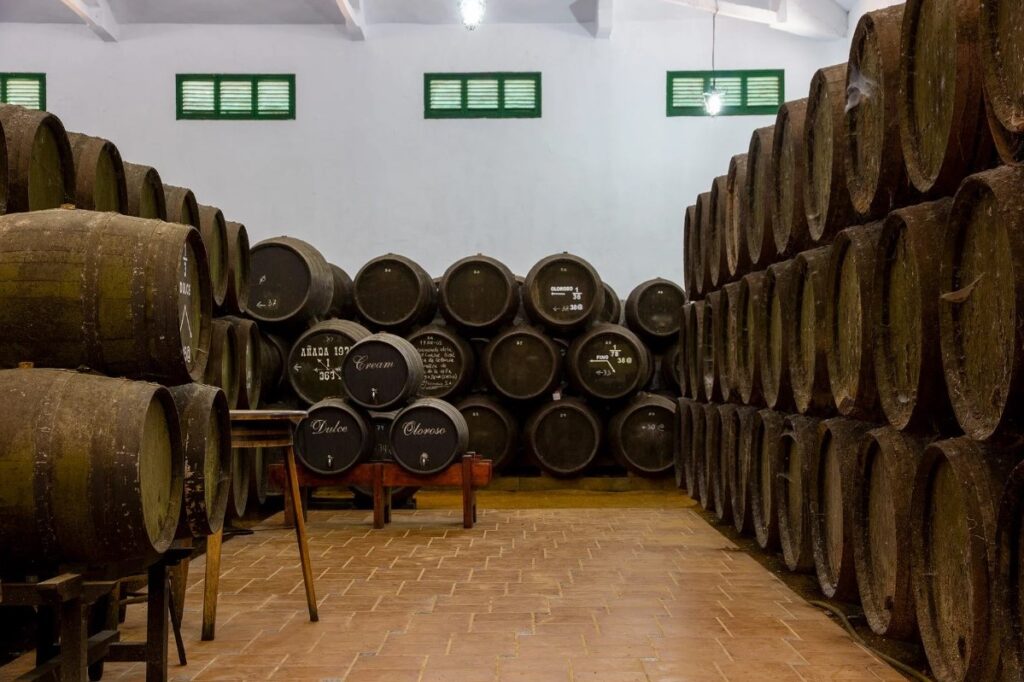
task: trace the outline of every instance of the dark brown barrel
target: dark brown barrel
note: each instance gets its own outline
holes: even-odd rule
[[[229,408],[236,410],[237,406],[240,384],[240,371],[237,365],[239,345],[235,327],[229,322],[223,319],[214,319],[212,328],[209,358],[202,383],[222,389],[225,394]]]
[[[424,269],[412,260],[400,255],[388,254],[370,260],[359,270],[354,280],[354,304],[359,315],[371,329],[400,333],[407,331],[415,325],[429,322],[435,315],[437,298],[434,282]]]
[[[235,363],[239,378],[239,388],[236,409],[256,409],[259,405],[262,386],[261,358],[262,352],[262,336],[256,323],[250,320],[237,317],[222,317],[235,329],[236,349],[236,358]]]
[[[911,582],[911,543],[910,502],[916,470],[923,450],[923,443],[890,427],[872,430],[862,439],[858,457],[847,495],[851,510],[852,541],[859,595],[868,624],[876,634],[901,639],[912,638],[917,632],[916,614]]]
[[[793,332],[790,337],[790,377],[795,406],[800,414],[828,415],[835,412],[828,372],[828,360],[831,338],[828,332],[828,309],[829,301],[828,270],[831,260],[832,246],[802,252],[795,260],[796,292],[797,299],[794,308]]]
[[[696,221],[696,205],[691,205],[684,211],[683,241],[684,245],[683,266],[685,288],[688,300],[696,300],[701,294],[697,280],[698,258],[694,251],[700,238],[696,234],[699,230],[699,225]]]
[[[0,119],[0,215],[7,212],[10,183],[10,163],[7,146],[7,140],[3,130],[3,126],[2,119]]]
[[[701,347],[700,356],[702,361],[701,370],[701,375],[703,379],[703,394],[708,401],[722,401],[722,393],[718,370],[719,363],[724,359],[719,357],[718,353],[725,349],[716,345],[715,341],[720,335],[715,333],[719,330],[719,322],[725,318],[727,312],[726,307],[728,300],[721,291],[713,291],[708,294],[702,307],[703,317],[700,327],[700,336],[699,343]]]
[[[1003,680],[1024,679],[1024,642],[1022,638],[1022,627],[1024,600],[1021,593],[1022,547],[1024,511],[1022,507],[1024,500],[1024,467],[1018,465],[1009,477],[1001,499],[997,527],[995,569],[995,587],[992,602],[992,616],[990,626],[1003,634],[1002,651]]]
[[[345,398],[347,394],[342,375],[342,369],[346,356],[356,343],[370,336],[370,331],[356,322],[332,319],[318,323],[302,334],[291,347],[286,359],[288,380],[297,396],[308,404],[314,404],[328,398]]]
[[[127,203],[125,213],[136,217],[145,218],[167,220],[168,216],[163,182],[157,170],[150,166],[134,164],[125,162],[123,165],[125,174]]]
[[[720,405],[712,403],[703,404],[704,429],[703,434],[703,450],[695,454],[695,476],[697,480],[697,499],[705,511],[713,512],[715,508],[715,480],[719,475],[719,464],[721,456],[721,420]]]
[[[681,347],[677,344],[673,344],[662,354],[654,357],[654,366],[651,380],[647,384],[647,391],[680,395],[680,353]]]
[[[200,229],[207,252],[213,286],[214,304],[220,307],[224,303],[229,281],[229,252],[226,222],[220,209],[212,206],[198,205]]]
[[[501,262],[493,258],[479,254],[461,259],[450,266],[442,276],[438,289],[439,310],[449,323],[471,334],[488,334],[511,322],[518,312],[521,300],[519,284],[511,271]]]
[[[991,439],[1002,433],[1020,433],[1024,424],[1019,406],[1024,398],[1024,272],[1024,206],[1021,201],[1021,188],[1024,184],[1024,167],[1005,167],[968,178],[957,194],[951,213],[940,273],[939,304],[941,349],[948,392],[958,421],[965,434],[977,440]]]
[[[348,274],[338,266],[328,263],[332,275],[333,289],[331,303],[326,315],[330,318],[349,318],[355,314],[354,297],[354,283]]]
[[[497,401],[485,395],[474,395],[460,401],[457,406],[468,424],[469,432],[468,451],[491,460],[494,469],[499,470],[511,463],[515,457],[519,436],[519,424],[514,415]]]
[[[898,107],[901,54],[901,30],[905,5],[901,4],[865,14],[860,20],[854,33],[849,56],[845,121],[845,169],[847,185],[854,210],[865,220],[882,218],[892,207],[904,205],[912,196],[906,172],[900,140]]]
[[[829,598],[847,602],[856,600],[857,590],[852,538],[853,534],[851,486],[861,441],[873,426],[865,422],[834,417],[822,423],[819,448],[814,452],[808,452],[804,465],[805,489],[809,494],[809,511],[814,563],[819,585],[824,595]]]
[[[1024,16],[1018,3],[1013,0],[981,0],[979,36],[988,119],[1000,155],[1005,163],[1019,163],[1024,160],[1024,98],[1021,94],[1024,90],[1024,76],[1021,71],[1022,47],[1021,37],[1024,32]]]
[[[919,192],[935,196],[951,195],[965,176],[985,165],[991,155],[991,137],[985,122],[982,92],[983,80],[978,48],[980,2],[976,0],[960,0],[941,2],[930,0],[908,0],[901,29],[902,61],[900,79],[899,120],[903,153],[909,177]]]
[[[103,211],[125,212],[128,203],[126,180],[123,162],[117,147],[110,141],[100,138],[72,132],[67,134],[72,151],[76,176],[75,185],[75,206],[80,209]]]
[[[709,251],[707,241],[711,231],[711,192],[699,194],[695,205],[694,218],[695,229],[692,247],[695,258],[695,276],[697,280],[697,294],[701,299],[712,290],[710,275]]]
[[[198,229],[201,227],[199,212],[199,207],[194,194],[191,189],[164,184],[165,204],[168,221],[192,226]]]
[[[227,286],[222,307],[225,312],[241,315],[247,312],[251,263],[250,246],[247,230],[243,224],[227,220],[225,224],[226,232],[227,264]]]
[[[730,502],[732,510],[734,529],[743,536],[753,534],[752,495],[751,487],[752,479],[752,467],[755,460],[753,449],[755,442],[755,425],[758,409],[741,405],[736,411],[738,419],[738,439],[735,469],[730,476]]]
[[[521,325],[506,330],[493,339],[484,350],[481,367],[488,385],[505,398],[516,400],[533,400],[549,395],[561,382],[562,357],[560,351],[551,339],[533,327]]]
[[[728,177],[724,175],[715,178],[713,182],[709,200],[710,212],[704,225],[707,231],[703,244],[707,255],[705,261],[711,286],[719,289],[728,279],[728,270],[727,251],[725,245],[728,215],[729,196],[727,186]]]
[[[341,399],[329,398],[312,405],[296,429],[296,456],[307,469],[322,475],[339,475],[349,470],[365,459],[373,448],[375,440],[371,426],[363,414]]]
[[[474,379],[476,362],[474,351],[468,342],[452,329],[441,325],[430,325],[419,329],[409,336],[408,340],[420,354],[424,368],[424,375],[419,395],[426,397],[432,397],[446,400],[464,393],[470,388]]]
[[[719,520],[729,524],[732,520],[733,514],[732,504],[733,490],[736,486],[735,479],[739,466],[740,423],[736,405],[726,404],[721,406],[719,410],[721,426],[719,457],[717,464],[717,474],[713,480],[713,493],[715,513]]]
[[[911,429],[935,433],[946,432],[955,424],[944,380],[940,346],[934,342],[939,336],[939,300],[940,288],[941,246],[949,229],[949,217],[952,200],[944,200],[893,211],[884,222],[878,245],[878,263],[875,269],[874,300],[869,303],[873,329],[875,378],[881,406],[889,423],[898,429]]]
[[[279,237],[258,242],[251,250],[251,260],[248,314],[259,322],[286,324],[300,324],[311,319],[323,317],[330,308],[334,289],[333,274],[327,262],[318,250],[306,242],[290,237]]]
[[[793,415],[788,417],[776,452],[775,479],[773,494],[777,506],[780,544],[782,548],[784,563],[791,572],[809,572],[814,571],[814,559],[811,532],[811,522],[809,506],[809,492],[804,471],[805,462],[811,457],[816,457],[819,447],[820,422],[816,419]]]
[[[750,257],[747,242],[746,188],[748,167],[748,154],[741,154],[732,157],[727,176],[726,189],[727,195],[724,240],[728,277],[729,281],[736,281],[750,270]]]
[[[684,400],[681,405],[680,422],[681,426],[680,441],[683,478],[682,482],[690,497],[697,500],[699,484],[697,478],[697,460],[703,456],[704,446],[705,421],[703,407],[700,403],[692,400]]]
[[[766,321],[765,332],[759,344],[762,391],[768,407],[781,411],[792,411],[795,406],[791,379],[792,349],[791,339],[796,330],[798,267],[793,259],[770,266],[767,272],[761,297],[764,310],[760,318]]]
[[[921,638],[933,675],[940,680],[995,680],[994,670],[1000,659],[1001,637],[990,628],[991,609],[999,609],[992,583],[996,573],[996,524],[1001,492],[1019,456],[1019,452],[986,446],[964,437],[932,443],[925,451],[917,471],[911,505],[912,579]]]
[[[14,105],[0,105],[0,131],[5,136],[9,182],[6,186],[6,213],[43,210],[74,202],[75,175],[73,155],[66,132],[60,120],[50,113],[29,109]]]
[[[252,475],[252,467],[249,459],[253,450],[231,449],[229,479],[226,484],[230,489],[228,497],[227,518],[240,519],[244,516],[248,507],[250,487],[250,479]]]
[[[773,550],[779,547],[779,500],[775,492],[776,480],[778,476],[779,451],[783,432],[785,428],[785,415],[766,409],[759,411],[752,417],[750,447],[751,457],[749,474],[750,478],[751,514],[756,540],[761,549]]]
[[[276,397],[281,388],[286,382],[286,366],[290,350],[289,344],[282,337],[261,331],[260,356],[259,361],[260,365],[261,391],[264,397],[272,398]]]
[[[107,213],[72,210],[53,210],[0,216],[0,365],[11,367],[25,360],[40,366],[76,368],[83,365],[104,373],[176,384],[203,378],[210,340],[212,304],[204,249],[198,231],[177,225]]]
[[[629,397],[643,388],[650,376],[652,359],[649,351],[640,339],[627,328],[610,324],[600,324],[591,328],[572,343],[565,358],[568,376],[573,387],[589,398],[596,400],[616,400]]]
[[[387,333],[380,333],[365,337],[353,345],[342,361],[341,375],[350,400],[360,406],[368,409],[385,410],[398,406],[417,393],[423,380],[424,371],[422,361],[414,346],[403,338]]]
[[[846,63],[818,70],[812,78],[807,107],[804,145],[806,177],[804,185],[804,206],[810,238],[815,243],[829,243],[835,233],[853,222],[854,214],[846,179],[846,158],[845,113],[847,102],[846,90],[848,65]]]
[[[566,253],[546,257],[534,265],[524,280],[523,291],[523,302],[529,318],[557,335],[572,334],[579,331],[597,319],[603,308],[604,288],[600,277],[595,269],[586,261],[579,257]]]
[[[617,294],[607,282],[603,282],[604,294],[604,300],[602,310],[596,321],[617,324],[623,323],[623,305]]]
[[[871,310],[875,277],[877,246],[882,227],[880,222],[869,225],[849,228],[840,232],[833,246],[829,268],[828,341],[831,351],[828,355],[828,373],[835,406],[841,415],[861,419],[871,419],[878,411],[878,396],[875,384],[874,361],[875,331],[872,326]]]
[[[717,330],[716,342],[720,347],[718,368],[719,374],[719,382],[724,400],[729,401],[739,402],[740,398],[736,375],[738,342],[737,331],[737,314],[739,303],[740,282],[732,282],[724,287],[720,301],[724,309],[722,323]]]
[[[703,354],[702,335],[704,301],[696,301],[688,305],[686,313],[687,337],[685,341],[684,354],[686,358],[689,391],[688,396],[693,399],[701,402],[705,400],[703,384]]]
[[[677,417],[676,404],[666,397],[652,394],[641,394],[609,420],[607,428],[609,447],[613,455],[620,464],[637,475],[648,477],[659,477],[673,468],[675,457],[674,425]]]
[[[760,350],[764,342],[767,320],[765,316],[764,291],[766,274],[763,272],[749,273],[741,280],[736,317],[737,358],[736,369],[736,382],[740,399],[747,405],[763,405],[762,376],[762,369],[760,365]]]
[[[167,390],[157,385],[60,370],[19,369],[0,372],[0,400],[4,406],[0,427],[0,437],[5,444],[20,444],[4,449],[4,476],[0,477],[0,495],[4,500],[4,513],[0,515],[0,543],[4,548],[4,570],[35,565],[49,568],[61,564],[103,565],[152,557],[165,551],[173,540],[181,509],[183,472],[181,434],[175,405]]]
[[[776,250],[774,238],[773,215],[771,205],[774,184],[772,158],[776,129],[774,125],[755,130],[752,136],[748,153],[746,183],[744,194],[745,240],[752,269],[766,267],[776,260]]]
[[[251,466],[249,480],[250,484],[249,491],[249,502],[254,503],[261,508],[266,502],[269,495],[269,459],[264,448],[256,448],[248,451],[247,456]]]
[[[677,337],[680,323],[679,316],[680,307],[686,302],[685,292],[677,284],[665,279],[657,278],[644,282],[633,289],[626,301],[625,308],[625,316],[628,327],[651,345],[661,346]]]
[[[785,103],[780,107],[776,122],[772,154],[772,182],[770,199],[775,250],[780,258],[792,256],[807,247],[811,241],[804,204],[804,192],[807,178],[805,140],[808,100],[803,99]]]
[[[230,491],[231,441],[229,407],[223,392],[218,388],[201,384],[187,384],[170,389],[179,417],[184,464],[183,501],[178,533],[182,537],[205,537],[222,529]]]
[[[564,399],[545,403],[527,420],[524,431],[527,448],[542,469],[549,474],[560,477],[575,476],[585,471],[600,451],[603,429],[600,419],[585,403],[574,399]]]

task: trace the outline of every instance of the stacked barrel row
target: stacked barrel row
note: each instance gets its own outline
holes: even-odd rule
[[[1024,127],[1024,87],[1020,67],[1024,33],[1020,4],[1001,0],[915,0],[863,16],[854,34],[849,63],[816,72],[807,99],[784,104],[774,126],[755,131],[749,149],[687,212],[685,240],[687,303],[681,337],[686,397],[681,403],[679,480],[702,505],[784,558],[788,569],[815,573],[825,596],[861,603],[871,628],[880,635],[921,640],[937,680],[1024,679],[1020,589],[1023,473],[1022,460],[1024,352],[1024,173],[1020,142]]]
[[[625,467],[644,476],[666,475],[672,468],[678,368],[675,349],[683,291],[667,280],[651,280],[636,287],[624,305],[587,261],[567,253],[544,258],[522,279],[493,257],[478,255],[460,259],[435,281],[412,259],[391,253],[369,261],[352,277],[326,262],[314,246],[285,236],[254,246],[250,313],[268,333],[272,375],[264,383],[282,404],[311,408],[298,451],[307,467],[323,475],[339,474],[370,457],[389,457],[414,473],[431,473],[451,457],[435,457],[421,447],[414,452],[420,461],[403,460],[394,444],[408,425],[393,411],[414,396],[452,403],[468,425],[468,449],[491,459],[496,466],[524,473],[536,467],[554,476],[573,477],[604,466]],[[383,445],[372,435],[374,423],[385,436]],[[452,416],[437,417],[448,425]]]

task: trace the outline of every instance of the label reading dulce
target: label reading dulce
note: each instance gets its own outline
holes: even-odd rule
[[[196,282],[196,271],[193,263],[194,259],[191,247],[187,244],[182,248],[179,272],[179,299],[178,306],[181,311],[179,322],[179,335],[182,346],[182,353],[186,363],[191,364],[193,359],[194,336],[199,324],[192,295]]]
[[[349,426],[341,423],[340,420],[334,420],[333,423],[325,419],[315,419],[310,423],[309,430],[310,435],[330,435],[349,432]]]
[[[459,381],[461,368],[455,347],[442,337],[429,334],[416,338],[415,345],[422,359],[424,367],[424,377],[421,390],[426,395],[445,391],[453,386]]]

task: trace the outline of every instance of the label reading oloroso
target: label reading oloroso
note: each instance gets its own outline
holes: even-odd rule
[[[548,282],[546,286],[541,289],[542,302],[544,307],[557,319],[564,320],[576,320],[583,316],[593,303],[595,293],[585,277],[581,277],[577,268],[567,264],[560,264],[549,268],[546,272]]]

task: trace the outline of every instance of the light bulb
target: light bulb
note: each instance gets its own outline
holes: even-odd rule
[[[704,94],[705,108],[708,115],[714,117],[720,114],[724,105],[722,92],[714,88]]]
[[[484,0],[459,0],[459,9],[462,21],[464,25],[468,30],[472,30],[481,24],[485,13],[486,4]]]

